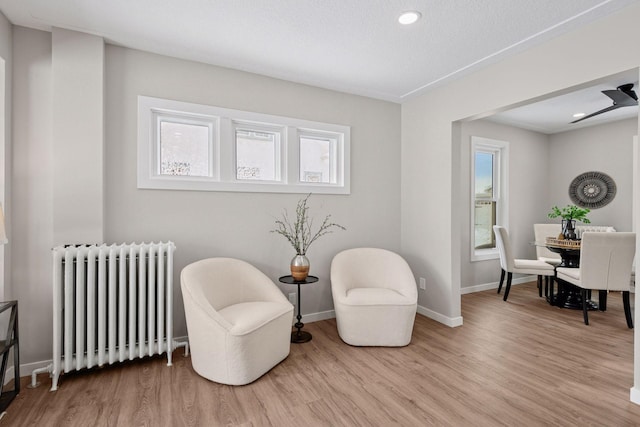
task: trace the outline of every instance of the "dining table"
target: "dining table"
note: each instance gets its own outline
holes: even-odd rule
[[[562,246],[545,242],[544,246],[551,252],[559,254],[561,258],[562,262],[557,267],[579,268],[580,258],[580,248],[579,244],[570,246]]]
[[[581,310],[583,309],[582,297],[580,288],[568,282],[561,281],[554,277],[554,280],[550,281],[550,286],[547,299],[550,305],[556,306],[562,308]],[[565,240],[549,237],[542,242],[535,242],[535,245],[543,246],[552,252],[559,254],[561,258],[561,263],[555,267],[580,268],[580,253],[581,243],[580,239],[572,240]],[[588,310],[594,310],[598,309],[598,305],[590,299],[587,299],[587,306]],[[554,294],[554,281],[558,282],[558,291]],[[603,306],[607,303],[603,301]]]

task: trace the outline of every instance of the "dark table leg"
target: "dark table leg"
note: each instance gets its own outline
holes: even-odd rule
[[[297,284],[297,303],[298,307],[297,322],[294,326],[298,330],[291,333],[291,343],[305,343],[311,340],[313,336],[308,332],[300,330],[305,326],[301,321],[301,305],[300,288],[300,284]]]
[[[583,308],[583,297],[580,288],[564,281],[557,280],[558,286],[558,292],[554,295],[550,295],[549,301],[551,305],[554,305],[563,308],[582,310]],[[598,309],[598,305],[587,298],[587,310],[594,310]]]

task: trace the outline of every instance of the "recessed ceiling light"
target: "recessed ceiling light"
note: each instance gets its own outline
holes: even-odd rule
[[[578,118],[582,117],[586,115],[586,113],[575,113],[574,115],[573,113],[573,118]]]
[[[412,24],[418,21],[421,17],[421,13],[416,11],[406,11],[401,14],[398,18],[398,22],[401,24],[406,25]]]

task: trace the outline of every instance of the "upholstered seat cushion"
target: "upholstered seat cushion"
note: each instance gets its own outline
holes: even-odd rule
[[[513,259],[513,267],[512,271],[515,273],[529,274],[544,275],[554,275],[554,267],[550,264],[543,261],[538,260],[518,259]]]
[[[219,314],[233,326],[228,330],[231,335],[244,335],[262,327],[267,324],[284,315],[290,315],[291,311],[291,304],[280,302],[261,302],[250,302],[235,304],[218,311]]]
[[[572,283],[576,283],[576,281],[580,281],[581,274],[581,270],[578,268],[573,268],[559,267],[557,271],[558,278],[566,280]]]
[[[393,289],[381,288],[355,288],[347,290],[345,299],[341,302],[346,305],[365,305],[369,306],[374,305],[405,305],[412,306],[416,304],[415,299],[404,295]]]
[[[555,266],[561,264],[562,260],[561,258],[551,258],[542,256],[537,259],[539,260],[552,265]]]

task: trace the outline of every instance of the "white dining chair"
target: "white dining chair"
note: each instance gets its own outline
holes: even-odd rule
[[[575,229],[578,239],[581,239],[582,233],[587,232],[616,232],[616,229],[612,226],[601,226],[586,224],[588,225],[576,225]]]
[[[558,267],[556,271],[557,279],[572,284],[581,288],[581,295],[583,303],[584,324],[589,325],[588,316],[587,291],[592,290],[597,290],[605,292],[616,291],[622,292],[622,296],[626,321],[629,328],[633,328],[633,323],[629,300],[630,282],[635,251],[636,234],[631,232],[584,232],[582,237],[579,268]],[[605,310],[606,293],[605,298],[601,298],[601,310]]]
[[[562,230],[561,224],[557,223],[541,223],[537,224],[534,224],[534,235],[537,259],[550,264],[555,267],[562,263],[562,259],[559,253],[555,253],[551,251],[545,246],[543,244],[546,240],[547,237],[552,237],[557,238]],[[539,295],[542,296],[542,276],[538,276],[538,281]],[[544,295],[548,296],[548,277],[545,281]]]
[[[540,276],[548,277],[550,281],[553,280],[554,272],[554,267],[550,264],[540,260],[520,259],[515,259],[507,230],[501,226],[494,226],[493,229],[496,237],[496,241],[500,256],[501,276],[497,293],[500,294],[506,273],[507,281],[503,300],[507,301],[511,286],[513,273],[524,274],[532,274]]]
[[[547,237],[552,237],[557,238],[561,231],[561,226],[559,223],[547,224],[538,223],[540,224],[534,224],[534,238],[537,243],[544,243]],[[552,252],[545,246],[538,244],[536,246],[536,251],[537,259],[546,262],[555,266],[559,265],[562,261],[560,255],[557,253]]]

